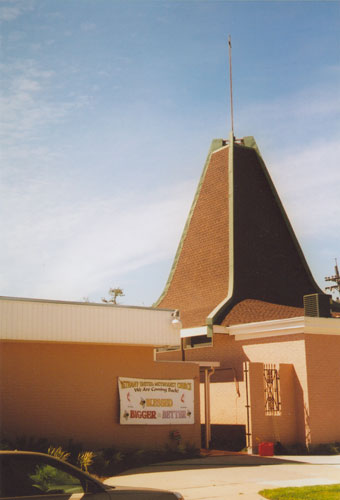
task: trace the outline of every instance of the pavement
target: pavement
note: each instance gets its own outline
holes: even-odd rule
[[[340,455],[332,456],[285,456],[263,457],[244,453],[222,452],[212,452],[203,457],[156,464],[137,469],[126,471],[118,476],[107,479],[105,483],[112,485],[147,487],[165,489],[181,492],[185,500],[223,500],[236,499],[259,500],[264,498],[257,493],[263,489],[267,489],[291,486],[307,486],[340,483]]]

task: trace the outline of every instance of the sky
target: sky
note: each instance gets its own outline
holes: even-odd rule
[[[232,40],[234,119],[235,137],[254,136],[314,277],[321,288],[325,287],[324,277],[334,273],[335,258],[340,259],[340,118],[340,1],[108,0],[0,0],[0,235],[0,295],[64,300],[100,302],[111,286],[123,288],[125,296],[120,299],[121,304],[150,306],[162,294],[212,139],[229,137],[230,127],[228,56],[228,34]]]

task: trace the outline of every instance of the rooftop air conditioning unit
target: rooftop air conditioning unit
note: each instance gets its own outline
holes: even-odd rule
[[[314,293],[316,294],[305,295],[303,299],[304,301],[304,312],[305,316],[312,317],[331,317],[331,296],[329,295],[318,293]]]

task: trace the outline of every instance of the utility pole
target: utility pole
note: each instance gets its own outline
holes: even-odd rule
[[[337,290],[340,295],[340,275],[338,266],[337,261],[337,259],[335,259],[335,274],[332,276],[324,277],[325,281],[336,283],[335,284],[327,287],[324,289],[332,292]]]

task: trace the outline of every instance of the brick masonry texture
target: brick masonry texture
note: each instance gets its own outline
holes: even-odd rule
[[[338,336],[311,335],[306,335],[307,378],[309,389],[309,400],[308,419],[310,426],[310,437],[312,442],[326,442],[335,441],[340,442],[340,340]]]
[[[278,197],[270,183],[261,164],[260,159],[253,149],[236,145],[234,151],[234,293],[235,301],[242,299],[258,299],[266,302],[296,307],[303,307],[303,295],[319,291],[310,274],[307,266],[292,233],[289,228],[289,224],[280,208]]]
[[[222,325],[227,326],[262,321],[281,319],[292,317],[304,316],[304,308],[291,307],[257,300],[251,299],[246,299],[235,305],[222,321]]]
[[[229,147],[225,147],[211,154],[198,198],[169,287],[158,306],[179,309],[184,328],[205,325],[207,316],[227,297],[229,284],[229,254],[233,255],[234,286],[231,300],[220,311],[214,320],[215,324],[230,325],[251,322],[294,317],[303,315],[303,295],[319,291],[312,278],[286,221],[274,189],[267,177],[258,155],[253,148],[235,145],[233,182],[234,202],[234,239],[233,248],[229,248],[230,218],[228,192],[228,161]]]
[[[235,144],[234,151],[233,191],[233,214],[229,213],[228,186],[228,146],[211,155],[201,189],[172,280],[160,306],[179,309],[184,327],[203,326],[209,314],[230,294],[229,300],[222,305],[214,319],[214,324],[226,326],[304,316],[303,295],[313,293],[321,293],[313,279],[274,188],[255,149]],[[214,333],[210,345],[201,344],[184,350],[158,353],[158,360],[219,361],[221,365],[212,376],[210,385],[211,423],[221,425],[248,425],[251,440],[250,447],[255,450],[261,440],[279,441],[286,445],[295,443],[314,444],[340,440],[340,400],[339,396],[340,374],[339,368],[340,350],[339,337],[335,335],[294,334],[248,339],[237,339],[232,335]],[[281,412],[277,415],[267,415],[265,410],[263,365],[274,364],[279,371],[281,391]],[[229,222],[233,223],[233,247],[229,248]],[[201,417],[204,421],[203,387],[201,386]],[[233,273],[233,290],[229,290],[229,268]],[[250,402],[246,410],[247,394]],[[249,372],[244,372],[244,366],[249,367]],[[233,262],[229,263],[229,256],[233,256]]]
[[[198,326],[206,324],[206,318],[213,308],[224,299],[228,292],[229,253],[228,232],[229,227],[228,190],[228,148],[226,147],[212,154],[206,174],[175,271],[167,293],[163,300],[157,305],[159,307],[180,309],[182,322],[184,327]]]

